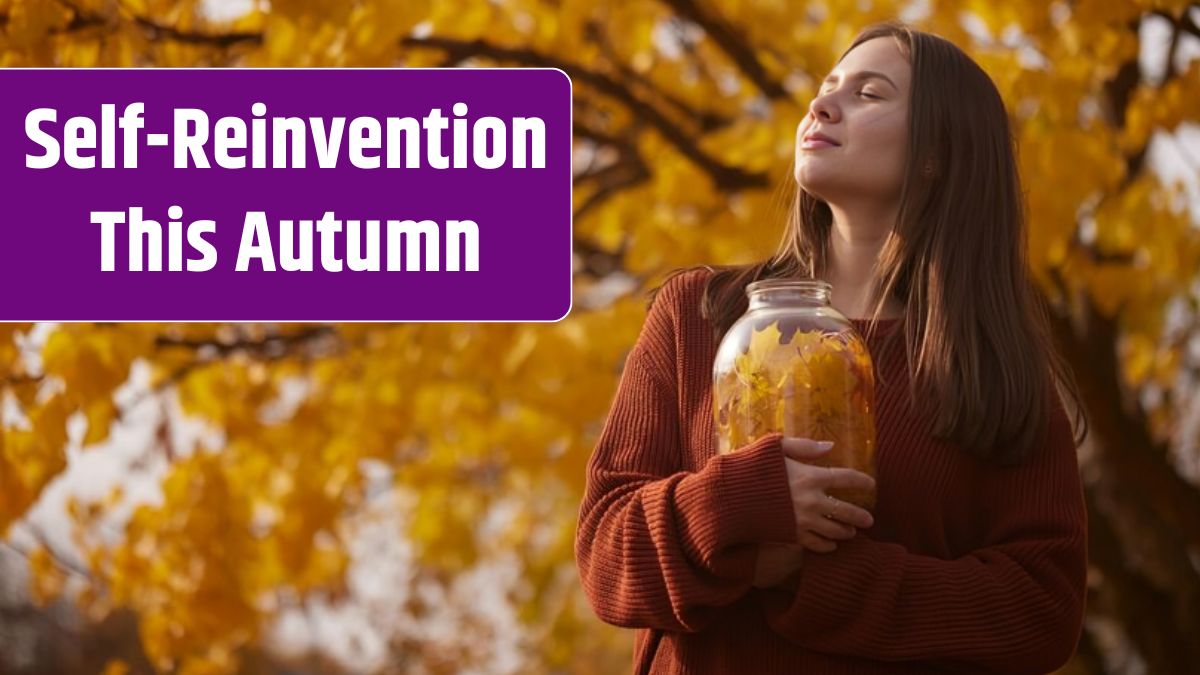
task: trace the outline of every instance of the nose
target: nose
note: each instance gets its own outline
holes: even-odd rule
[[[831,96],[820,94],[814,97],[810,105],[809,115],[815,119],[819,119],[826,122],[836,122],[840,115],[840,112],[832,100]]]

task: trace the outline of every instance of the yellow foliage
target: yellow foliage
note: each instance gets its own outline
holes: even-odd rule
[[[518,550],[523,567],[521,617],[540,639],[535,671],[608,672],[627,667],[627,636],[597,624],[577,590],[570,546],[584,471],[627,353],[646,316],[637,292],[605,302],[582,302],[612,281],[578,276],[573,314],[557,324],[479,325],[62,324],[54,328],[42,349],[42,369],[27,373],[15,340],[30,324],[0,324],[0,393],[28,422],[0,428],[0,532],[24,515],[66,465],[67,421],[78,412],[87,421],[84,444],[103,442],[118,412],[113,395],[138,361],[149,365],[155,389],[219,432],[218,448],[176,449],[166,432],[155,441],[169,466],[160,501],[136,509],[119,541],[84,552],[95,581],[76,601],[95,619],[118,607],[137,613],[145,653],[161,671],[235,673],[240,648],[255,646],[282,599],[338,594],[348,565],[346,522],[370,499],[364,466],[382,465],[396,485],[418,497],[410,518],[395,529],[418,546],[420,566],[453,574],[485,557]],[[707,33],[673,15],[667,3],[512,0],[364,0],[349,3],[285,0],[264,3],[224,23],[210,19],[198,0],[0,0],[0,66],[298,66],[343,67],[563,65],[574,73],[575,123],[621,145],[601,152],[608,159],[632,152],[648,176],[622,187],[574,222],[575,238],[620,257],[622,271],[644,286],[674,266],[755,260],[773,250],[786,216],[795,130],[818,83],[859,27],[897,14],[911,3],[846,0],[806,3],[715,0],[697,6],[726,23],[762,71],[758,81]],[[1043,1],[967,1],[930,3],[918,25],[956,41],[990,70],[1011,110],[1030,211],[1030,260],[1036,278],[1049,293],[1059,277],[1104,314],[1121,318],[1123,375],[1132,384],[1167,381],[1179,364],[1179,352],[1160,346],[1161,304],[1194,280],[1200,261],[1200,242],[1190,217],[1169,205],[1171,190],[1149,174],[1126,176],[1128,160],[1156,134],[1200,117],[1200,61],[1163,84],[1136,85],[1119,128],[1105,117],[1105,84],[1139,52],[1134,20],[1159,7],[1178,16],[1186,3],[1079,1],[1051,13]],[[738,439],[788,425],[787,414],[762,402],[772,390],[805,397],[817,418],[868,406],[870,382],[846,383],[839,346],[798,337],[785,346],[777,325],[759,332],[731,377],[749,392]],[[72,505],[73,519],[85,530],[122,502],[118,494],[108,501]],[[57,573],[43,550],[32,559],[39,598],[59,591]],[[578,175],[576,209],[622,173]],[[486,543],[480,527],[497,505],[516,509]],[[1003,38],[1015,34],[1047,64],[1028,68]],[[400,44],[414,35],[458,40],[462,54],[420,44]],[[977,43],[964,26],[964,13],[972,13],[990,36]],[[719,182],[735,171],[760,181],[735,189]],[[734,404],[728,381],[713,398],[718,410]],[[860,346],[843,345],[852,360],[866,358]],[[760,81],[780,86],[782,95],[765,95]],[[1091,219],[1094,237],[1080,237],[1081,223]],[[483,45],[509,55],[490,59]]]
[[[29,566],[33,582],[32,587],[34,600],[40,605],[47,605],[55,601],[62,593],[66,578],[64,572],[59,569],[52,553],[43,546],[38,546],[31,551],[28,557]]]
[[[115,659],[108,662],[105,666],[101,674],[102,675],[128,675],[130,668],[128,663],[121,659]]]

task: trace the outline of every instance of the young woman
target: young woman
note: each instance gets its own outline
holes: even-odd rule
[[[1023,200],[1005,108],[992,81],[967,55],[942,38],[888,23],[860,33],[829,74],[797,131],[795,177],[798,187],[792,217],[776,255],[756,265],[679,270],[653,295],[646,323],[627,359],[616,396],[589,465],[575,550],[584,588],[600,618],[636,630],[636,673],[1047,673],[1070,659],[1081,631],[1086,589],[1086,513],[1074,448],[1087,431],[1074,380],[1057,354],[1026,267]],[[807,463],[825,451],[819,440],[768,434],[728,455],[717,456],[711,408],[711,368],[721,336],[746,309],[745,285],[769,277],[817,278],[833,285],[832,303],[865,335],[876,367],[877,480],[848,469],[823,469]],[[827,496],[831,488],[875,487],[878,494],[874,514]],[[1058,392],[1060,386],[1072,396],[1075,426]]]

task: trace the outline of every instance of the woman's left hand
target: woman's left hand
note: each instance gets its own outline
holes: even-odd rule
[[[765,588],[777,585],[802,566],[804,551],[803,547],[789,544],[766,543],[759,546],[753,585],[758,588]]]
[[[818,442],[810,439],[784,436],[781,441],[797,529],[797,542],[805,548],[818,553],[829,553],[836,550],[838,541],[853,539],[859,529],[870,528],[874,523],[872,515],[866,510],[854,504],[834,498],[829,492],[836,489],[870,491],[875,490],[875,478],[851,468],[817,466],[808,462],[824,457],[832,446],[832,442]]]

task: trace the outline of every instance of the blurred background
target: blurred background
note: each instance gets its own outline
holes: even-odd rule
[[[772,252],[792,193],[793,134],[820,79],[861,26],[896,17],[943,35],[966,49],[996,80],[1013,118],[1031,214],[1030,258],[1040,289],[1053,309],[1057,338],[1080,378],[1094,426],[1080,456],[1090,512],[1090,584],[1084,637],[1066,673],[1186,673],[1200,659],[1200,418],[1200,4],[1184,1],[784,0],[479,0],[0,0],[0,65],[80,67],[558,67],[574,80],[575,309],[556,324],[0,324],[0,673],[629,673],[632,635],[595,619],[580,591],[571,546],[586,463],[645,313],[642,292],[677,265],[746,262]]]

